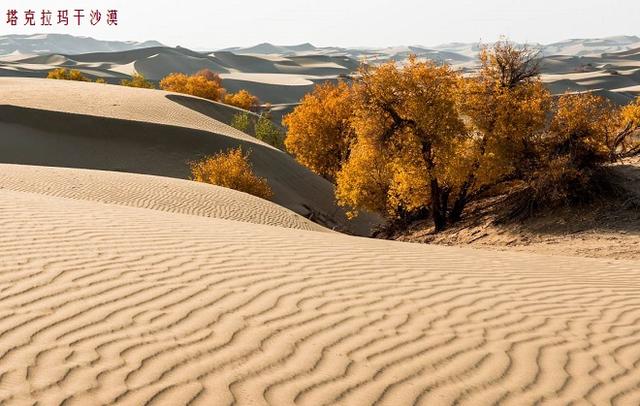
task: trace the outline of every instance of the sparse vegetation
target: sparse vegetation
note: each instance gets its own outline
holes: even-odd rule
[[[89,79],[84,76],[79,70],[68,69],[64,68],[58,68],[49,72],[47,76],[48,79],[64,80],[81,81],[89,81]]]
[[[284,133],[270,120],[268,112],[264,112],[259,116],[246,112],[238,112],[233,117],[230,125],[235,128],[281,150],[284,150]]]
[[[239,112],[234,115],[230,124],[234,128],[247,134],[250,129],[251,123],[250,116],[248,112]]]
[[[554,102],[539,78],[539,60],[537,52],[503,40],[481,52],[479,74],[467,78],[447,66],[410,59],[404,67],[391,62],[376,67],[364,66],[351,87],[344,84],[318,86],[283,122],[288,128],[286,146],[297,159],[312,170],[336,182],[336,197],[341,205],[349,207],[353,216],[360,210],[376,211],[397,225],[430,216],[437,232],[460,220],[467,205],[493,190],[518,190],[519,203],[515,210],[543,208],[585,201],[607,181],[602,175],[604,166],[621,158],[640,154],[640,101],[621,109],[592,94],[567,94]]]
[[[273,193],[266,179],[256,176],[253,171],[249,158],[249,153],[245,153],[240,147],[208,157],[200,161],[191,164],[192,179],[196,181],[220,186],[248,193],[261,198],[269,200],[273,197]]]
[[[260,140],[266,143],[279,149],[284,149],[284,135],[281,131],[268,117],[269,116],[262,114],[258,119],[255,124],[255,137]]]
[[[151,82],[147,81],[143,75],[139,73],[134,73],[131,79],[125,79],[121,81],[121,85],[123,86],[140,88],[151,89],[155,89],[155,85]]]
[[[96,83],[102,84],[106,84],[107,83],[105,79],[101,78],[97,78],[95,82]]]

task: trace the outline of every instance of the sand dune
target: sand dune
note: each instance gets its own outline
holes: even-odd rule
[[[239,146],[252,151],[251,158],[255,171],[259,176],[267,178],[274,192],[274,202],[326,226],[364,235],[380,220],[366,215],[354,222],[347,221],[343,210],[335,206],[333,185],[300,165],[288,155],[219,121],[229,119],[237,110],[201,99],[157,91],[87,83],[36,79],[0,78],[0,162],[7,163],[112,170],[187,179],[190,175],[188,163],[203,156]]]
[[[304,218],[271,202],[237,191],[212,185],[164,177],[123,173],[77,169],[0,164],[0,189],[40,194],[79,200],[84,200],[199,216],[241,221],[257,224],[261,224],[315,231],[330,231]]]
[[[372,240],[98,202],[100,193],[88,193],[80,200],[59,197],[39,186],[39,193],[0,189],[0,347],[0,402],[10,404],[245,405],[421,405],[638,404],[640,400],[640,333],[636,324],[640,314],[638,262],[602,260],[490,252]],[[110,183],[112,174],[90,173],[95,189]],[[89,174],[69,169],[81,179]],[[51,190],[60,190],[60,185],[51,182]]]

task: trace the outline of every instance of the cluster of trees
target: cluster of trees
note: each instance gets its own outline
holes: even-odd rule
[[[173,73],[167,76],[160,81],[160,88],[164,90],[191,95],[208,99],[214,101],[220,102],[250,111],[258,111],[260,107],[260,102],[258,98],[246,90],[241,90],[235,93],[230,93],[226,91],[222,85],[222,80],[218,74],[207,69],[204,69],[192,75],[188,75],[181,73]],[[47,78],[52,79],[84,81],[88,82],[91,81],[78,70],[62,68],[58,68],[49,72]],[[136,73],[129,79],[124,79],[119,83],[123,86],[151,89],[157,88],[153,83],[149,81],[140,73]],[[107,83],[103,78],[97,78],[96,83]]]
[[[273,197],[273,193],[266,179],[256,176],[249,160],[249,154],[240,147],[206,157],[199,161],[191,164],[192,179],[196,181],[212,184],[248,193],[261,198],[269,200]]]
[[[352,216],[363,210],[377,212],[392,221],[402,221],[431,216],[437,232],[460,219],[468,203],[494,188],[509,183],[521,191],[522,207],[532,210],[538,207],[574,203],[588,198],[602,179],[601,173],[605,164],[640,153],[640,100],[625,107],[615,106],[603,98],[592,94],[567,94],[554,99],[540,80],[538,55],[530,49],[518,47],[504,40],[481,52],[479,74],[467,77],[447,66],[411,59],[403,66],[390,62],[377,67],[362,66],[359,77],[350,85],[344,83],[319,85],[283,122],[288,129],[285,146],[298,161],[336,184],[336,196],[339,204],[350,208]]]

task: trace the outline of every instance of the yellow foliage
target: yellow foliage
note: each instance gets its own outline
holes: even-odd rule
[[[363,210],[376,212],[391,220],[411,219],[428,214],[432,216],[436,231],[443,229],[448,222],[458,222],[467,203],[504,182],[517,181],[525,187],[524,202],[528,207],[569,203],[582,199],[597,181],[599,168],[605,163],[629,156],[640,155],[640,98],[624,108],[617,108],[602,98],[591,94],[570,94],[562,96],[555,103],[539,77],[538,52],[500,40],[494,47],[482,49],[480,59],[481,65],[477,76],[466,77],[446,66],[411,58],[404,67],[391,62],[374,67],[363,67],[351,87],[344,84],[319,86],[283,121],[289,130],[285,144],[297,160],[317,173],[336,181],[336,198],[340,205],[349,207],[351,217]]]
[[[332,84],[328,82],[315,87],[312,93],[306,95],[299,106],[282,120],[288,130],[285,142],[286,149],[301,163],[316,173],[330,180],[334,180],[338,171],[348,156],[350,147],[355,137],[350,122],[353,105],[353,100],[351,90],[345,83]]]
[[[636,127],[640,125],[640,97],[638,97],[633,102],[622,108],[621,112],[622,120],[625,125],[630,125]]]
[[[173,73],[162,79],[160,83],[160,88],[164,90],[179,93],[187,94],[208,99],[214,101],[219,101],[223,98],[225,91],[221,84],[221,80],[218,75],[207,70],[208,74],[200,73],[194,75],[188,76],[182,73]]]
[[[581,93],[577,94],[567,94],[560,97],[557,103],[557,107],[551,124],[549,137],[546,142],[553,144],[556,154],[562,154],[571,155],[577,166],[598,164],[607,160],[609,156],[609,142],[620,125],[618,109],[610,102],[602,97],[589,93]]]
[[[96,83],[102,84],[106,84],[107,83],[105,79],[101,78],[97,78],[95,82]]]
[[[229,93],[224,96],[224,103],[230,105],[246,110],[250,110],[253,111],[258,109],[259,105],[259,101],[257,97],[245,90],[241,90],[236,93]]]
[[[143,75],[139,73],[134,73],[130,80],[126,79],[122,80],[121,83],[122,86],[141,88],[150,89],[156,89],[152,82],[147,81]]]
[[[361,78],[353,87],[353,115],[351,122],[356,138],[352,153],[338,175],[336,194],[341,204],[376,211],[390,218],[394,218],[429,207],[436,200],[440,203],[440,193],[458,186],[450,183],[454,178],[448,175],[448,164],[457,160],[455,146],[466,137],[465,127],[457,109],[456,97],[460,74],[445,65],[437,65],[431,62],[419,62],[412,57],[406,66],[400,67],[391,61],[376,68],[364,68],[361,72]],[[359,178],[366,173],[363,167],[370,171],[376,167],[382,175],[368,182]]]
[[[47,78],[50,79],[64,80],[83,81],[89,81],[89,79],[84,76],[81,72],[77,70],[73,70],[62,68],[58,68],[49,72]]]
[[[191,164],[192,179],[196,181],[220,186],[248,193],[261,198],[269,200],[273,197],[273,193],[266,179],[258,177],[253,173],[252,167],[249,161],[249,154],[244,152],[240,147],[225,152],[222,152]]]
[[[358,215],[359,210],[365,210],[378,213],[387,214],[390,210],[387,205],[387,199],[391,183],[392,173],[386,159],[384,149],[369,140],[364,140],[354,146],[351,152],[351,159],[345,162],[341,169],[337,174],[337,183],[342,186],[336,189],[336,197],[339,204],[350,208],[347,214],[351,218]]]

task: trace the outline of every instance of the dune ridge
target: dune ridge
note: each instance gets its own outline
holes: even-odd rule
[[[637,326],[640,310],[638,262],[492,252],[374,240],[66,198],[0,188],[0,251],[0,402],[11,404],[154,404],[158,405],[293,404],[313,405],[496,404],[636,404],[640,399],[640,331]]]
[[[0,189],[41,194],[50,196],[135,207],[168,212],[241,221],[250,223],[317,231],[330,231],[293,212],[275,204],[248,194],[217,186],[164,177],[113,172],[63,168],[0,164]]]

